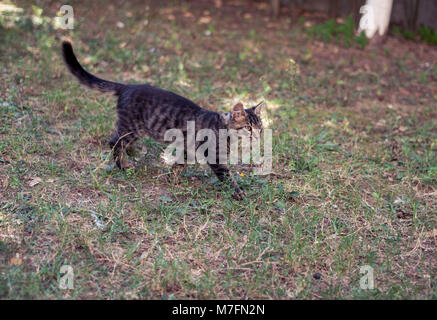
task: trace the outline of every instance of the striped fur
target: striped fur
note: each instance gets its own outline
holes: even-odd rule
[[[76,58],[70,42],[63,42],[62,49],[64,60],[71,73],[84,85],[102,92],[112,92],[118,97],[117,106],[118,119],[116,132],[110,140],[109,144],[113,151],[114,159],[118,167],[123,169],[127,167],[125,151],[128,146],[132,144],[142,135],[146,135],[164,143],[164,134],[169,129],[180,129],[186,134],[187,121],[195,121],[197,131],[204,128],[212,129],[218,137],[220,129],[235,129],[248,128],[263,129],[260,117],[260,105],[245,110],[240,102],[228,113],[219,113],[204,109],[193,102],[172,92],[151,86],[147,84],[133,85],[117,83],[101,79],[84,70]],[[228,179],[235,189],[235,198],[240,199],[246,194],[239,187],[230,173],[226,165],[219,164],[217,160],[215,164],[209,164],[213,171],[221,181]]]

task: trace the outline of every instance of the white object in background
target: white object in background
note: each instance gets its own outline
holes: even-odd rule
[[[366,37],[371,39],[378,31],[379,36],[383,36],[386,32],[388,28],[389,23],[391,14],[393,0],[367,0],[365,5],[360,8],[360,11],[363,15],[360,20],[358,32],[365,31]]]

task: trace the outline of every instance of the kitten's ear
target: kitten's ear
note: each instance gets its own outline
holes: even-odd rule
[[[257,116],[260,117],[261,115],[261,109],[264,107],[265,103],[263,100],[262,102],[261,102],[257,105],[254,107],[253,108],[254,111]]]
[[[232,118],[235,121],[240,121],[245,120],[246,116],[246,113],[242,104],[243,103],[237,103],[233,108],[231,112]]]

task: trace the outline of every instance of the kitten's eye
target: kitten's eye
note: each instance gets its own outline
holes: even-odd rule
[[[245,129],[249,131],[253,130],[252,129],[252,127],[250,126],[246,126]]]

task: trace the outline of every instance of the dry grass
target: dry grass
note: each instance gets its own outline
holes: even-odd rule
[[[302,23],[291,24],[286,17],[270,22],[260,1],[249,7],[246,1],[225,2],[220,9],[200,0],[196,6],[184,1],[167,4],[121,1],[108,7],[106,3],[73,1],[76,23],[74,31],[54,30],[47,21],[35,26],[30,1],[14,3],[24,10],[17,23],[9,25],[3,15],[0,26],[0,298],[133,298],[162,299],[184,298],[369,299],[436,298],[435,258],[437,197],[437,117],[436,47],[390,38],[383,48],[348,48],[308,38]],[[243,167],[244,177],[238,178],[250,196],[243,202],[232,201],[230,189],[221,190],[211,172],[200,166],[189,167],[177,183],[172,182],[170,171],[159,159],[161,147],[148,138],[142,140],[135,156],[141,164],[136,171],[105,170],[110,158],[107,143],[115,124],[114,99],[82,88],[68,73],[61,60],[59,46],[61,37],[70,36],[80,59],[90,71],[108,79],[129,82],[147,82],[179,93],[212,110],[227,110],[237,100],[249,105],[264,98],[269,106],[265,116],[274,132],[274,174],[266,177],[254,176]],[[74,272],[74,290],[61,290],[58,284],[61,265],[72,265]],[[370,265],[374,268],[376,289],[360,290],[360,266]],[[42,17],[53,17],[57,11],[57,2],[42,5]],[[300,73],[290,66],[289,58],[298,62]],[[147,146],[147,154],[140,153],[141,145]]]

